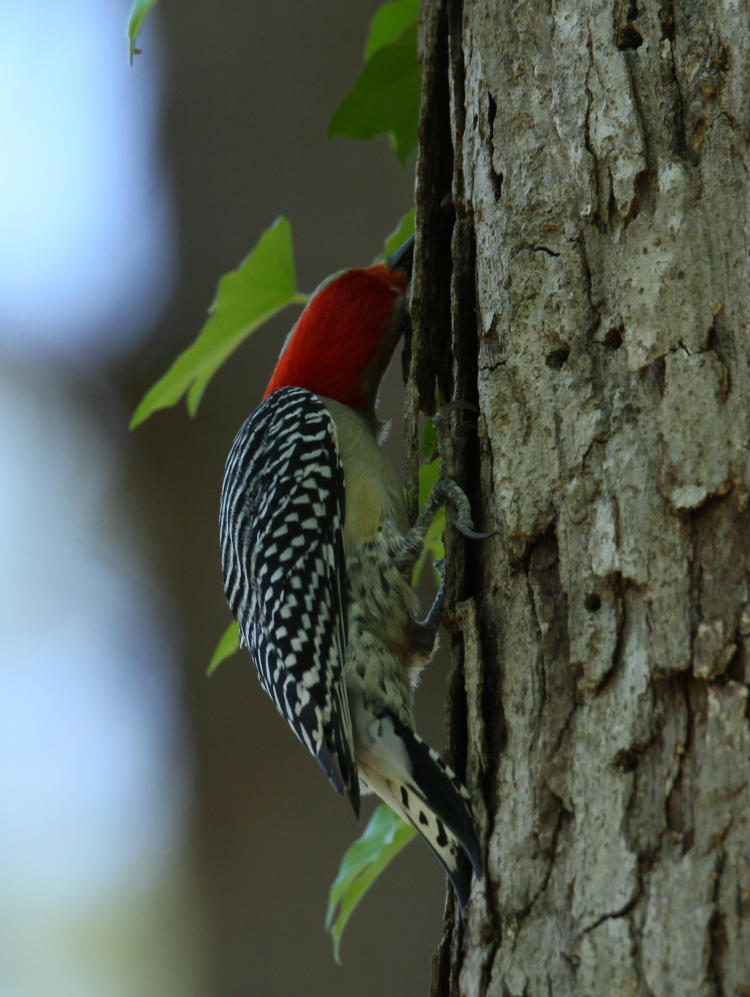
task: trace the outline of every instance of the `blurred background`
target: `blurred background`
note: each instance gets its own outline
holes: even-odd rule
[[[442,921],[444,875],[423,844],[412,844],[376,886],[345,932],[339,968],[323,926],[327,894],[344,850],[364,827],[337,796],[262,693],[247,655],[233,657],[208,681],[205,667],[228,620],[218,561],[217,506],[224,459],[237,428],[259,399],[294,314],[290,311],[247,343],[209,387],[195,421],[180,407],[156,415],[131,435],[126,426],[138,399],[198,333],[220,275],[237,264],[280,212],[292,221],[299,288],[309,291],[332,270],[369,263],[412,200],[412,170],[401,171],[384,140],[363,145],[325,138],[330,113],[358,75],[366,32],[377,2],[274,0],[273,4],[163,0],[146,26],[132,70],[126,60],[127,0],[39,0],[31,5],[0,0],[4,35],[0,74],[0,418],[0,993],[5,997],[161,997],[425,994]],[[437,746],[442,745],[444,663],[427,675],[416,707],[421,730]],[[390,372],[380,412],[400,419],[399,369]]]

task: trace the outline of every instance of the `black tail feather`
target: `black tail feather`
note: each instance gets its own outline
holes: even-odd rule
[[[408,791],[401,790],[403,809],[411,822],[425,837],[443,866],[454,887],[462,910],[469,898],[472,868],[478,879],[482,877],[482,856],[470,800],[468,793],[460,781],[435,752],[411,730],[393,718],[394,731],[405,746],[412,772],[411,788],[420,801],[434,816],[437,822],[437,836],[435,845],[424,831],[430,818],[421,807],[415,806],[408,798]],[[457,854],[451,854],[446,829],[457,839],[460,849]]]

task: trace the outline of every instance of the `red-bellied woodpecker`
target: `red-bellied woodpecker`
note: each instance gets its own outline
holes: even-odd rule
[[[443,475],[416,524],[410,530],[403,495],[393,468],[378,445],[375,397],[383,374],[406,323],[405,291],[411,266],[411,241],[385,263],[337,274],[318,288],[289,336],[261,403],[241,427],[227,459],[220,508],[222,567],[227,598],[264,688],[301,741],[311,751],[338,792],[346,792],[357,814],[361,787],[372,790],[423,835],[448,873],[463,909],[469,894],[472,867],[481,876],[481,856],[469,794],[454,773],[415,732],[411,705],[416,674],[435,649],[441,596],[424,622],[414,620],[415,598],[409,579],[430,522],[445,497],[460,505],[459,523],[470,533],[469,505],[459,488]]]

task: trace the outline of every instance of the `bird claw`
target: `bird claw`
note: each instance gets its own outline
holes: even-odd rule
[[[456,521],[449,515],[449,520],[454,527],[466,538],[472,540],[483,540],[488,539],[495,535],[494,532],[481,532],[475,531],[472,527],[468,527],[461,523]]]
[[[469,419],[467,419],[458,424],[452,435],[456,438],[461,438],[467,436],[472,430],[476,428],[476,421]]]
[[[447,506],[447,519],[467,539],[478,540],[486,539],[493,534],[474,531],[470,502],[464,492],[452,476],[453,439],[464,435],[475,423],[471,420],[464,420],[453,434],[450,424],[452,413],[459,411],[468,411],[478,414],[479,410],[474,404],[463,400],[455,400],[442,406],[433,417],[433,426],[437,439],[438,450],[442,464],[439,476],[433,487],[417,522],[417,530],[424,535],[435,514],[442,504]]]
[[[492,535],[476,532],[473,527],[473,522],[469,500],[460,485],[442,470],[440,475],[433,486],[428,503],[436,511],[440,505],[445,504],[449,522],[464,536],[469,539],[485,539]]]
[[[466,419],[459,423],[455,431],[451,430],[451,416],[456,412],[469,412],[475,415],[480,414],[477,406],[465,400],[457,399],[442,406],[432,419],[442,461],[442,470],[435,487],[447,501],[447,515],[449,520],[462,535],[468,539],[485,539],[491,535],[474,531],[470,503],[464,492],[452,477],[453,440],[465,437],[476,425],[476,420]]]
[[[410,653],[418,657],[421,656],[427,660],[430,658],[436,647],[437,633],[441,622],[445,591],[444,586],[444,558],[433,562],[440,575],[441,583],[432,605],[426,617],[420,621],[415,621],[413,634],[409,649]]]
[[[432,418],[433,426],[438,442],[438,448],[441,452],[441,443],[447,438],[465,436],[471,428],[475,425],[475,421],[470,419],[465,420],[459,424],[454,433],[451,428],[451,415],[455,412],[468,411],[475,415],[479,415],[479,409],[473,403],[463,400],[454,400],[443,405]]]

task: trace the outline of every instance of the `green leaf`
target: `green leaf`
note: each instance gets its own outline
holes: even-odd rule
[[[364,55],[365,61],[369,61],[378,50],[397,40],[404,34],[406,30],[417,22],[419,11],[419,0],[395,0],[384,4],[377,10],[371,22]]]
[[[434,428],[432,418],[428,418],[425,423],[420,450],[422,457],[430,458],[420,466],[418,476],[418,507],[422,509],[440,473],[441,461],[437,447],[437,439]],[[441,506],[438,510],[426,533],[422,550],[412,572],[412,587],[418,586],[428,557],[434,562],[444,557],[445,552],[443,540],[446,524],[445,506]],[[437,584],[441,582],[440,574],[435,568],[435,577]]]
[[[402,218],[396,227],[385,240],[383,257],[388,257],[400,247],[415,232],[415,208],[411,208]]]
[[[208,678],[212,675],[221,663],[240,649],[239,638],[239,628],[236,622],[233,621],[227,628],[220,639],[209,663],[206,674]]]
[[[363,68],[354,86],[344,98],[334,112],[329,124],[328,137],[340,136],[363,140],[368,140],[382,134],[388,134],[400,163],[404,164],[416,145],[421,83],[417,54],[417,29],[415,23],[397,39],[377,49]]]
[[[438,560],[444,557],[445,553],[443,539],[446,523],[446,516],[445,507],[440,507],[432,523],[426,533],[422,551],[417,562],[414,567],[412,577],[412,586],[418,585],[429,556],[433,564]],[[433,569],[436,583],[440,584],[441,579],[437,569]]]
[[[444,556],[443,536],[445,531],[446,519],[445,508],[441,506],[426,533],[422,551],[414,567],[412,577],[412,586],[418,585],[428,557],[434,562]],[[440,473],[441,461],[438,456],[422,465],[419,470],[418,484],[419,504],[420,510],[424,506],[432,488]],[[431,419],[428,419],[425,425],[422,444],[422,456],[430,456],[436,452],[436,439]],[[435,571],[436,578],[439,584],[439,574]]]
[[[416,830],[400,818],[386,804],[380,804],[374,812],[364,832],[348,849],[342,859],[338,875],[330,890],[325,929],[332,935],[335,960],[340,963],[339,949],[343,931],[352,913],[371,885],[395,857],[416,834]]]
[[[134,0],[131,9],[128,22],[129,54],[130,65],[132,66],[134,55],[140,54],[140,49],[136,48],[136,43],[144,22],[148,14],[155,5],[158,0]]]
[[[292,250],[291,229],[287,219],[278,218],[263,234],[254,248],[237,268],[220,278],[215,299],[209,310],[209,316],[195,342],[177,358],[165,375],[147,392],[132,417],[130,428],[134,428],[159,409],[173,405],[187,392],[187,409],[193,416],[209,380],[224,362],[252,332],[272,316],[290,304],[303,303],[308,299],[297,292]]]

